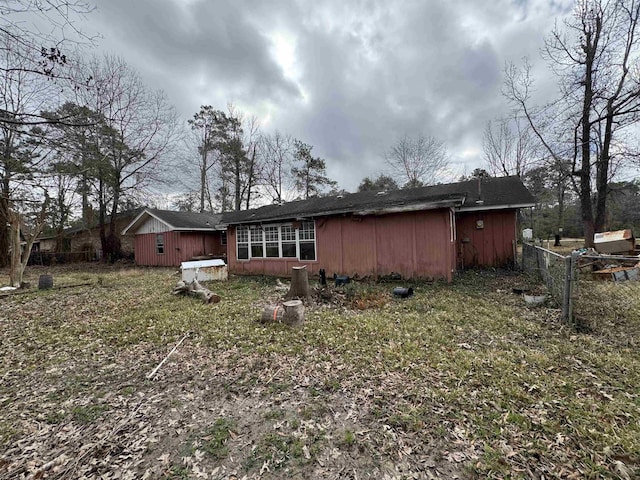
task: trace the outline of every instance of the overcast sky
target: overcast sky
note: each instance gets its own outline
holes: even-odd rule
[[[504,64],[529,55],[539,79],[538,89],[551,88],[539,51],[555,20],[572,12],[573,2],[566,0],[452,0],[380,1],[358,0],[319,1],[113,0],[103,0],[83,21],[83,29],[101,33],[97,49],[121,56],[138,70],[149,86],[164,90],[181,115],[189,119],[204,103],[223,110],[230,101],[244,112],[258,116],[264,131],[280,130],[314,146],[313,153],[326,159],[329,175],[339,181],[341,187],[354,192],[363,177],[383,171],[383,153],[399,136],[420,134],[432,135],[446,142],[452,161],[451,180],[482,165],[482,135],[487,121],[508,113],[508,106],[501,94]]]

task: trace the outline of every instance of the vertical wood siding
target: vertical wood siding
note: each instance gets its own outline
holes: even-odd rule
[[[165,223],[159,220],[154,217],[149,217],[140,227],[136,232],[137,234],[158,233],[169,231],[171,227]]]
[[[295,259],[252,259],[248,261],[236,261],[235,228],[229,227],[228,238],[229,269],[231,273],[288,276],[293,266],[307,265],[310,273],[316,274],[323,267],[329,276],[334,273],[363,277],[387,275],[393,272],[399,273],[406,278],[441,278],[451,281],[455,264],[455,242],[451,238],[450,214],[448,209],[377,216],[350,216],[321,218],[316,220],[317,261],[301,262]]]
[[[222,256],[226,254],[226,247],[221,244],[220,232],[182,232],[170,231],[164,233],[164,254],[156,254],[156,233],[137,234],[135,241],[135,258],[136,264],[144,266],[179,266],[181,262],[190,260],[193,256],[211,255]]]
[[[495,211],[458,213],[456,223],[458,242],[458,268],[479,267],[498,267],[511,265],[514,260],[514,242],[516,238],[516,210],[501,210]],[[483,221],[483,229],[477,228],[477,221]]]

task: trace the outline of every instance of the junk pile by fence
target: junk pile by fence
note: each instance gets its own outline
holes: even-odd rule
[[[615,255],[604,255],[592,250],[579,250],[566,257],[546,249],[523,243],[522,267],[524,271],[538,276],[546,286],[553,302],[562,308],[562,318],[576,327],[591,330],[597,330],[605,328],[612,323],[620,323],[634,315],[640,315],[638,308],[640,301],[640,258],[635,256]]]

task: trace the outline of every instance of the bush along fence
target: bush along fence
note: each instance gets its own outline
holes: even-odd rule
[[[594,331],[603,330],[612,325],[629,322],[640,325],[640,259],[636,257],[613,255],[600,255],[593,251],[575,251],[569,256],[563,256],[552,251],[525,243],[523,244],[522,267],[524,271],[538,276],[546,286],[553,301],[562,308],[562,319],[579,329]]]

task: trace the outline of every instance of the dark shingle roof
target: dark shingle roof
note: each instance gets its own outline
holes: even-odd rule
[[[222,214],[184,212],[147,208],[136,217],[123,231],[123,233],[135,233],[144,223],[150,216],[158,219],[171,227],[175,230],[181,230],[185,231],[194,230],[212,230],[221,229],[215,227],[220,225],[222,220]]]
[[[145,210],[161,220],[177,229],[201,229],[212,228],[216,225],[220,224],[222,219],[222,215],[218,214],[174,211],[154,209],[149,208]]]
[[[463,209],[469,208],[492,209],[534,205],[535,199],[522,183],[518,176],[478,179],[454,183],[390,191],[382,195],[374,191],[361,192],[340,196],[322,197],[286,203],[281,205],[271,205],[249,210],[224,213],[222,220],[224,224],[234,224],[270,221],[356,212],[361,213],[400,210],[404,208],[416,210],[452,206]]]

